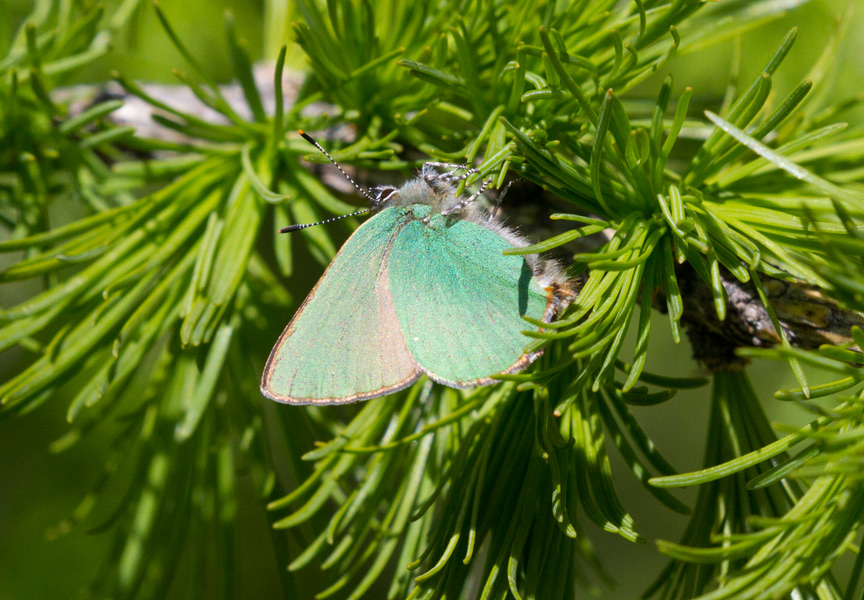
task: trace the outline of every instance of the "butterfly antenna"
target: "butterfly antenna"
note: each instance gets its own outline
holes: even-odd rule
[[[370,193],[359,186],[341,167],[326,150],[309,135],[302,130],[298,130],[298,133],[306,140],[313,145],[329,159],[345,177],[360,193],[374,204],[377,200]],[[303,224],[296,224],[290,225],[279,230],[279,233],[287,233],[319,225],[330,223],[344,218],[361,215],[371,212],[372,208],[367,208],[352,213],[338,216],[313,223]]]
[[[309,135],[302,130],[298,130],[298,133],[307,141],[313,145],[330,160],[349,182],[365,197],[369,200],[374,203],[376,202],[376,198],[367,191],[360,187],[342,168],[328,152]]]
[[[360,210],[352,213],[338,216],[317,222],[305,224],[296,224],[290,225],[279,230],[279,233],[287,233],[319,225],[325,224],[345,218],[365,214],[371,212],[371,207],[366,209]]]

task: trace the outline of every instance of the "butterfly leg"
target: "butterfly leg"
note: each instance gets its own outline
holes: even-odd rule
[[[478,190],[469,196],[466,197],[455,205],[441,212],[442,216],[447,216],[457,211],[462,209],[472,202],[476,200],[479,196],[485,192],[488,187],[492,182],[491,178],[483,181]]]
[[[430,161],[424,163],[424,171],[425,167],[446,168],[454,171],[467,168],[469,165],[468,163],[464,163],[460,164],[452,163],[438,162]]]
[[[427,162],[423,164],[422,172],[422,176],[428,183],[441,182],[449,183],[463,180],[478,171],[474,168],[468,168],[470,164],[455,164],[439,162]],[[446,173],[438,173],[435,168],[442,168],[451,169]],[[465,171],[461,174],[455,174],[461,170]]]
[[[503,201],[503,200],[510,188],[519,178],[510,180],[498,196],[495,203],[494,207],[489,216],[490,221],[494,218]]]

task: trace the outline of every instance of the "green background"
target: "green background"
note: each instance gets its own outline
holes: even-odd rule
[[[94,483],[109,441],[98,432],[64,454],[51,454],[49,444],[66,432],[66,400],[58,396],[27,416],[0,422],[0,600],[74,598],[96,574],[108,549],[109,535],[78,529],[52,540],[53,528],[69,515]],[[288,20],[273,17],[275,3],[188,0],[161,4],[180,36],[220,81],[231,71],[224,36],[224,9],[233,10],[239,31],[255,56],[273,58],[273,48],[283,42]],[[741,81],[751,80],[791,26],[799,28],[798,41],[774,79],[776,94],[785,94],[805,77],[829,39],[835,35],[837,20],[845,13],[847,2],[820,0],[791,10],[785,18],[753,31],[742,39]],[[125,39],[121,38],[110,55],[78,74],[80,83],[105,81],[113,68],[137,80],[173,82],[172,69],[185,67],[182,59],[168,41],[152,10],[145,6]],[[660,406],[633,410],[654,441],[681,472],[701,468],[709,388],[684,393]],[[635,599],[665,563],[651,544],[638,545],[599,532],[591,535],[610,572],[617,573],[617,587],[604,594],[605,598]],[[272,555],[261,551],[266,518],[249,494],[247,509],[238,511],[249,524],[241,524],[237,560],[246,598],[272,598],[278,592],[275,569],[284,567]],[[714,99],[713,109],[718,106],[728,80],[732,43],[676,58],[667,70],[674,74],[676,93],[687,84],[693,87],[700,98]],[[637,530],[647,539],[676,540],[686,524],[685,518],[661,509],[631,476],[619,477],[618,491],[635,518]],[[835,81],[824,81],[814,92],[844,98],[864,90],[864,35],[864,5],[854,12],[838,58],[841,64]],[[666,318],[657,318],[646,370],[681,376],[701,373],[685,341],[678,347],[672,342]],[[761,397],[768,398],[780,387],[796,387],[788,366],[777,362],[754,367],[752,378]],[[0,2],[0,40],[8,38],[31,8],[30,2]],[[772,421],[801,425],[809,416],[778,401],[768,401],[767,410]],[[0,286],[0,306],[8,307],[34,291],[31,283]],[[24,364],[14,349],[0,356],[0,380],[4,380]],[[636,91],[652,97],[663,76],[659,73]],[[289,45],[288,65],[303,67],[303,54]],[[845,114],[843,119],[860,125],[864,115],[861,110]],[[613,471],[626,474],[625,469],[613,452]],[[16,256],[0,256],[0,268],[12,262]],[[695,490],[687,490],[679,497],[692,502]],[[184,590],[174,587],[172,597],[186,597]],[[318,272],[297,279],[305,286]],[[297,287],[295,297],[302,298],[307,290]],[[295,411],[301,408],[281,406],[277,410]]]

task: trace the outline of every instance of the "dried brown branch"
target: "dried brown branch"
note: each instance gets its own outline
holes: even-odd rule
[[[726,272],[721,274],[721,280],[728,296],[726,320],[720,321],[717,316],[711,290],[691,268],[683,265],[677,273],[684,306],[682,320],[693,348],[694,357],[712,371],[738,369],[748,361],[734,353],[737,347],[770,347],[780,344],[781,340],[753,284],[743,284]],[[822,290],[802,282],[790,282],[764,276],[762,280],[769,300],[791,345],[803,349],[815,349],[824,344],[834,345],[851,342],[849,331],[853,325],[864,326],[864,318],[860,313],[843,308]],[[665,309],[665,301],[660,304]]]

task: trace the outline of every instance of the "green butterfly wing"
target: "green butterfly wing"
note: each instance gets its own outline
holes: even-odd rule
[[[387,275],[387,258],[406,221],[404,208],[389,208],[375,215],[358,228],[342,247],[279,339],[269,358],[262,377],[261,390],[270,399],[293,404],[331,404],[352,402],[387,394],[406,387],[419,378],[422,372],[409,353],[397,319]]]
[[[388,266],[391,290],[397,315],[408,349],[422,369],[435,381],[456,387],[490,383],[489,376],[519,370],[535,357],[523,354],[528,339],[520,332],[530,327],[520,316],[542,319],[547,305],[546,293],[533,278],[530,268],[521,256],[501,254],[512,245],[496,232],[469,221],[449,222],[435,214],[430,221],[412,220],[403,227],[394,241]]]

